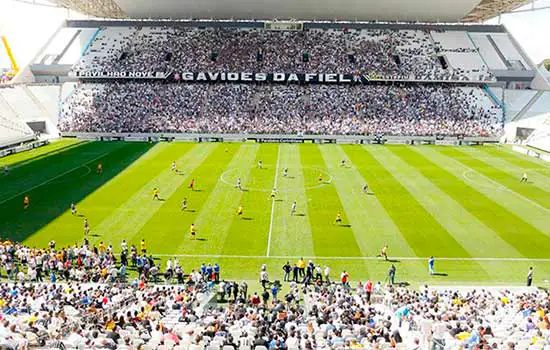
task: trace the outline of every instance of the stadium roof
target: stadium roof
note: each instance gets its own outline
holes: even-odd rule
[[[51,0],[57,4],[90,15],[103,18],[172,19],[206,18],[211,19],[288,19],[292,18],[307,20],[360,20],[364,21],[377,20],[381,21],[464,22],[481,22],[517,8],[531,1],[529,0]]]

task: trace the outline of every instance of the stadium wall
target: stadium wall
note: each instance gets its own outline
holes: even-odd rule
[[[13,154],[22,152],[30,150],[41,147],[50,143],[49,142],[48,140],[42,140],[40,141],[32,142],[12,147],[7,147],[3,149],[0,149],[0,158]],[[33,140],[35,138],[33,137],[19,142],[19,143]]]
[[[165,141],[172,142],[241,142],[254,141],[260,143],[311,143],[326,144],[330,143],[343,144],[406,144],[413,145],[417,144],[452,145],[476,145],[488,143],[499,143],[499,137],[449,137],[427,136],[386,136],[382,135],[378,136],[374,135],[365,136],[357,135],[297,135],[275,134],[222,134],[206,133],[202,134],[198,133],[181,134],[163,133],[86,133],[68,132],[61,135],[64,137],[72,137],[86,140],[109,141],[128,141],[151,142]]]

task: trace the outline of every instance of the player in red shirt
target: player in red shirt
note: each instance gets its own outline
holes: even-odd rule
[[[189,186],[190,189],[191,187],[191,190],[194,190],[195,183],[195,179],[193,178],[190,183]]]

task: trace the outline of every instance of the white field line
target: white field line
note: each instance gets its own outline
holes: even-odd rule
[[[212,254],[192,255],[194,254],[152,254],[156,257],[171,257],[194,258],[220,258],[243,259],[283,259],[287,260],[292,259],[297,259],[299,256],[274,256],[252,255],[234,255]],[[452,257],[436,257],[436,260],[445,261],[475,261],[518,262],[550,262],[550,258],[510,258],[488,257],[474,257],[470,258]],[[310,260],[318,259],[319,260],[339,260],[360,261],[369,260],[376,261],[376,260],[385,261],[381,258],[372,256],[355,256],[302,256],[303,259]],[[396,257],[390,256],[390,260],[407,261],[428,261],[428,258],[420,257]]]
[[[275,198],[276,197],[272,198],[272,204],[270,221],[268,238],[267,247],[266,257],[270,257],[270,252],[272,236],[273,225],[275,209]],[[274,182],[273,189],[277,188],[278,177],[279,173],[280,155],[281,149],[281,145],[278,146],[278,151],[276,167],[276,173],[274,178]]]
[[[43,182],[23,191],[16,194],[8,198],[1,201],[0,200],[0,205],[5,203],[12,199],[22,195],[47,184],[63,176],[83,167],[87,165],[86,164],[90,163],[107,155],[110,152],[106,152],[86,162],[68,170],[49,179]]]

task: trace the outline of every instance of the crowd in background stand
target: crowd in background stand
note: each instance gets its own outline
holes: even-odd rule
[[[487,97],[480,88],[464,88],[435,85],[405,85],[324,86],[220,84],[216,85],[143,83],[113,83],[80,86],[65,103],[60,113],[59,128],[65,132],[132,132],[155,133],[169,132],[178,133],[201,132],[228,133],[262,133],[346,135],[430,135],[499,136],[502,131],[502,110],[488,102]]]

